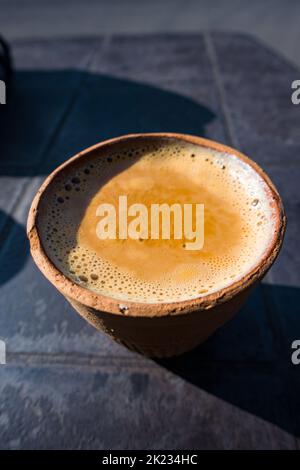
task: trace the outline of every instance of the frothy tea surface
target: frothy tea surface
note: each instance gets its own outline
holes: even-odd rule
[[[74,165],[60,173],[48,188],[40,206],[38,224],[44,248],[51,261],[72,281],[93,291],[122,301],[157,302],[168,302],[184,300],[206,295],[225,287],[241,278],[255,265],[270,243],[274,230],[274,215],[268,197],[268,188],[262,178],[248,165],[232,155],[174,139],[156,138],[108,147],[80,160]],[[112,204],[117,208],[119,197],[127,195],[128,205],[140,203],[150,209],[150,204],[204,204],[204,244],[202,250],[188,250],[186,237],[168,240],[146,238],[130,239],[99,239],[96,232],[98,222],[97,209],[100,204]]]

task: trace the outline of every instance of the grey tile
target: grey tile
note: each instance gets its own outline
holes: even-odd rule
[[[203,344],[190,353],[188,353],[183,357],[183,361],[187,361],[191,369],[198,370],[199,364],[206,363],[211,364],[234,363],[251,364],[256,363],[258,367],[263,363],[271,363],[277,361],[279,351],[277,346],[272,324],[264,304],[264,298],[261,286],[258,286],[251,294],[246,303],[234,318],[228,322]]]
[[[101,48],[102,40],[100,37],[92,39],[90,38],[67,38],[35,39],[26,39],[11,41],[12,55],[14,66],[17,70],[62,70],[70,68],[80,70],[84,70],[95,50]]]
[[[292,367],[291,378],[292,383],[291,392],[292,396],[291,400],[293,401],[294,405],[294,410],[295,416],[298,416],[300,407],[300,392],[299,394],[300,386],[300,377],[299,372],[300,368],[300,364],[291,366]],[[300,437],[298,432],[297,437],[297,448],[300,449]],[[294,349],[293,352],[295,351]]]
[[[282,248],[278,258],[272,267],[269,276],[273,283],[296,287],[300,288],[300,256],[298,247],[299,243],[300,217],[299,218],[300,208],[299,204],[287,205],[285,207],[288,219],[286,232]]]
[[[300,338],[300,258],[298,244],[299,246],[300,216],[300,205],[298,201],[293,204],[287,204],[286,209],[288,221],[286,234],[282,248],[278,258],[272,267],[268,276],[268,284],[265,291],[265,299],[273,315],[274,321],[277,325],[277,336],[281,344],[281,358],[287,368],[291,363],[291,356],[292,352],[291,345],[293,341]],[[293,192],[293,184],[291,179],[291,196]],[[295,201],[299,200],[299,195]]]
[[[144,31],[144,33],[166,31],[184,33],[213,29],[246,31],[261,38],[293,60],[300,63],[300,56],[297,47],[299,40],[298,18],[300,9],[298,4],[294,1],[293,8],[286,8],[285,3],[281,1],[275,2],[254,0],[248,5],[247,9],[239,8],[236,0],[227,0],[226,5],[222,2],[213,3],[209,0],[191,0],[184,4],[170,0],[165,0],[163,9],[159,0],[152,0],[152,2],[141,2],[137,5],[136,0],[118,1],[108,4],[105,0],[94,2],[90,2],[88,7],[83,0],[73,3],[69,0],[65,1],[58,10],[56,3],[42,4],[37,0],[31,0],[30,5],[24,5],[12,0],[3,4],[0,22],[1,30],[7,38],[21,37],[52,37],[61,36],[68,37],[78,35],[82,37],[103,32],[111,34],[117,32],[128,33]]]
[[[0,311],[1,337],[6,341],[8,350],[12,352],[20,351],[42,353],[46,352],[57,353],[66,352],[87,355],[92,353],[100,355],[118,354],[122,355],[123,349],[98,332],[81,319],[50,283],[48,283],[33,265],[32,260],[27,260],[23,266],[19,266],[19,272],[2,284],[1,289]],[[21,253],[12,253],[11,262],[15,264],[14,257]],[[5,260],[3,264],[5,270],[6,266]],[[3,281],[3,271],[0,279]]]
[[[13,210],[16,203],[21,196],[23,190],[30,180],[26,178],[21,178],[0,176],[0,234],[5,224],[9,223],[10,224],[15,222],[13,218],[9,215]]]
[[[59,161],[77,151],[102,139],[133,132],[150,132],[159,131],[182,132],[210,137],[222,141],[227,139],[220,111],[211,65],[206,53],[204,41],[201,35],[178,38],[164,35],[157,37],[148,36],[118,37],[106,42],[102,50],[97,51],[81,88],[78,98],[74,104],[58,140],[57,146],[49,158]]]
[[[283,167],[287,166],[292,167],[299,165],[300,144],[294,142],[292,143],[286,143],[278,142],[275,137],[258,137],[247,130],[243,136],[238,135],[235,146],[260,165],[267,171],[273,166],[278,166]],[[239,120],[242,121],[244,117],[240,117]]]
[[[0,110],[0,124],[4,137],[1,141],[1,155],[0,174],[12,174],[16,176],[24,176],[28,174],[38,174],[42,171],[40,164],[42,158],[46,158],[48,148],[62,125],[66,114],[82,79],[82,71],[87,65],[93,49],[85,44],[57,41],[53,43],[45,41],[37,42],[33,45],[29,40],[29,44],[17,44],[13,49],[13,54],[16,66],[12,83],[8,92],[7,105]],[[46,165],[51,169],[51,161]]]
[[[291,83],[298,77],[298,70],[276,54],[257,42],[249,36],[239,35],[214,34],[213,39],[220,75],[229,116],[234,132],[237,145],[252,158],[262,163],[291,163],[299,161],[300,137],[299,133],[300,117],[297,106],[293,105],[291,101]]]
[[[283,166],[270,166],[266,169],[269,176],[275,185],[282,199],[284,206],[286,206],[288,211],[291,207],[295,206],[295,212],[290,214],[290,219],[300,219],[300,213],[297,214],[297,206],[299,211],[300,201],[300,193],[299,189],[300,179],[300,166]]]
[[[274,322],[277,326],[277,331],[278,345],[281,349],[280,358],[284,365],[284,367],[288,369],[291,365],[291,356],[293,352],[292,345],[293,341],[300,339],[300,286],[295,286],[277,283],[273,277],[272,282],[267,288],[266,293],[265,300],[268,304],[273,316]]]
[[[176,82],[188,79],[195,80],[207,80],[210,73],[211,75],[210,64],[207,58],[205,46],[202,34],[188,35],[173,35],[167,34],[145,35],[139,35],[120,36],[114,35],[107,44],[103,52],[95,55],[92,65],[91,71],[111,74],[119,78],[125,78],[145,82],[149,81],[150,84],[157,85],[167,81],[176,83]],[[192,89],[186,89],[186,95],[192,94],[197,91],[192,87]],[[202,69],[203,77],[199,76]]]
[[[282,248],[278,258],[274,264],[268,276],[269,280],[276,284],[286,285],[292,287],[300,287],[300,259],[298,245],[300,226],[300,195],[299,191],[300,171],[300,167],[296,166],[287,166],[275,167],[269,166],[267,172],[275,185],[282,199],[287,217],[287,225],[286,232]]]
[[[281,430],[277,425],[251,413],[240,409],[173,374],[161,368],[129,369],[81,368],[77,366],[69,367],[29,367],[25,369],[7,366],[0,369],[1,378],[0,383],[1,396],[0,415],[1,448],[40,449],[183,449],[278,449],[290,449],[295,447],[295,441],[289,432]],[[267,397],[261,396],[259,402],[269,411],[272,407]],[[245,399],[251,400],[251,392],[247,383],[244,388]]]

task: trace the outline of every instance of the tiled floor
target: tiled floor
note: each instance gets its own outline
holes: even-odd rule
[[[149,1],[143,0],[63,0],[29,0],[25,2],[20,0],[0,0],[0,32],[10,39],[34,37],[39,38],[72,37],[76,35],[82,37],[101,34],[124,34],[141,33],[156,34],[161,32],[178,33],[198,33],[204,31],[244,32],[253,35],[295,63],[300,64],[300,51],[299,47],[300,35],[299,25],[300,5],[299,0],[253,0],[246,2],[239,0],[153,0]]]
[[[190,35],[115,36],[78,40],[37,40],[15,41],[13,47],[16,75],[7,104],[0,109],[1,139],[0,150],[0,337],[6,341],[8,353],[6,366],[0,366],[0,448],[104,448],[193,449],[222,448],[299,448],[300,367],[291,364],[291,341],[300,338],[300,258],[298,246],[300,196],[299,191],[300,110],[291,104],[290,85],[297,71],[249,36],[226,34]],[[102,139],[133,131],[176,131],[201,135],[236,146],[264,167],[280,190],[287,209],[289,224],[285,244],[279,259],[263,283],[253,294],[239,315],[196,350],[178,358],[156,361],[144,358],[121,347],[95,330],[79,317],[40,273],[30,259],[25,232],[26,217],[31,200],[43,177],[59,163],[81,149]]]

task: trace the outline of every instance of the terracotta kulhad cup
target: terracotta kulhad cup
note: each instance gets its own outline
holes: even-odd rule
[[[240,152],[234,149],[210,140],[188,135],[169,133],[157,133],[153,134],[132,134],[108,140],[95,145],[81,152],[58,167],[44,182],[33,200],[28,218],[27,229],[31,253],[35,262],[44,275],[63,295],[80,315],[96,328],[130,349],[151,357],[167,357],[184,353],[202,343],[220,327],[237,313],[246,300],[251,290],[266,273],[276,258],[282,245],[286,223],[285,212],[279,195],[270,179],[258,165]],[[43,247],[38,227],[40,201],[47,196],[47,189],[61,172],[71,170],[80,158],[88,161],[90,156],[95,156],[96,152],[115,145],[115,144],[146,139],[170,138],[206,147],[234,155],[252,167],[267,184],[271,204],[275,210],[275,227],[272,240],[267,249],[252,270],[245,275],[238,281],[212,294],[184,301],[163,303],[144,303],[128,301],[124,302],[101,295],[76,284],[62,273],[48,257]]]

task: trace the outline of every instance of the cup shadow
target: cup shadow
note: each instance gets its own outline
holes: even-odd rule
[[[4,284],[16,275],[23,267],[29,255],[29,247],[25,230],[23,226],[12,217],[0,209],[0,223],[1,233],[0,237],[2,254],[0,269],[0,285]],[[13,235],[14,242],[12,245],[6,238],[11,232]]]
[[[293,364],[291,358],[293,351],[291,344],[296,339],[300,339],[300,288],[275,285],[260,284],[253,292],[245,305],[240,311],[237,316],[222,327],[203,344],[192,351],[178,357],[155,360],[158,364],[196,386],[243,410],[274,424],[296,436],[300,437],[300,417],[298,412],[300,405],[300,367]]]
[[[27,176],[46,175],[57,166],[75,153],[102,140],[124,134],[144,132],[178,132],[206,136],[206,125],[215,119],[215,114],[209,109],[182,95],[144,84],[112,77],[74,70],[54,71],[15,71],[11,85],[11,96],[9,102],[0,109],[0,126],[2,137],[0,143],[0,175]]]

